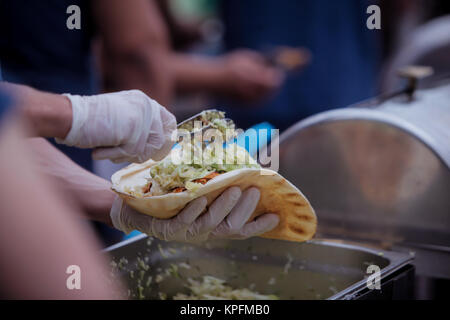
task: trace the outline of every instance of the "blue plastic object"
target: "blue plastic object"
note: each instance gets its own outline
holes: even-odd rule
[[[142,233],[136,230],[135,230],[133,231],[127,235],[124,235],[123,240],[126,240],[132,238],[141,234]]]
[[[248,151],[250,155],[255,156],[258,150],[264,147],[269,143],[276,133],[273,129],[275,129],[273,125],[267,122],[264,122],[259,124],[255,125],[247,130],[242,134],[238,136],[236,142],[239,146],[244,148]]]

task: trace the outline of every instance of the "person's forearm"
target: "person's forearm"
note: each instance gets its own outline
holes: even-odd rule
[[[75,209],[68,205],[64,192],[51,184],[46,177],[36,172],[33,155],[24,143],[23,130],[12,117],[1,124],[0,133],[0,154],[9,156],[0,156],[0,174],[3,188],[0,193],[0,266],[0,283],[2,283],[2,297],[13,299],[108,299],[121,298],[125,296],[119,282],[109,283],[105,276],[108,272],[107,259],[99,254],[100,246],[94,234],[80,220]],[[66,272],[71,264],[80,267],[82,277],[80,290],[68,290],[65,284],[69,276]]]
[[[72,123],[72,108],[69,100],[64,96],[57,94],[53,94],[39,91],[27,86],[14,84],[1,81],[0,86],[1,89],[12,93],[16,105],[20,115],[31,130],[31,134],[42,137],[46,137],[65,138],[70,130]]]
[[[98,33],[100,41],[102,69],[104,74],[106,91],[112,91],[134,89],[139,89],[165,106],[169,105],[172,95],[172,79],[167,66],[170,49],[170,43],[167,30],[158,8],[152,0],[133,0],[133,6],[122,0],[97,0],[92,3],[93,18],[99,27]]]
[[[105,81],[105,88],[107,92],[134,89],[139,89],[163,105],[167,106],[171,103],[173,87],[171,74],[168,71],[168,66],[167,51],[164,49],[156,48],[152,45],[147,47],[144,45],[140,48],[134,49],[127,53],[117,53],[109,52],[107,56],[103,58]]]
[[[192,92],[201,91],[215,93],[220,93],[224,76],[224,71],[222,65],[218,63],[217,58],[210,58],[193,56],[185,54],[172,54],[170,60],[170,67],[172,71],[176,86],[176,89],[181,92]]]
[[[38,170],[53,179],[56,184],[63,190],[73,202],[73,204],[81,207],[87,218],[104,223],[111,226],[112,224],[109,214],[111,206],[115,196],[110,188],[111,186],[109,182],[83,169],[73,162],[61,152],[44,139],[40,138],[28,139],[28,144],[35,157],[35,162],[38,166]]]

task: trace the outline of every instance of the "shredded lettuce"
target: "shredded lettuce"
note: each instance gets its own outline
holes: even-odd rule
[[[225,148],[212,144],[204,150],[197,144],[187,144],[182,148],[176,148],[164,159],[150,168],[150,178],[152,182],[152,187],[151,191],[153,195],[162,194],[179,187],[183,187],[195,191],[202,185],[192,181],[205,177],[213,172],[224,173],[238,169],[245,168],[260,168],[256,161],[252,158],[245,149],[234,144],[229,144]]]
[[[200,282],[189,277],[187,286],[191,293],[188,295],[181,293],[176,294],[173,298],[175,300],[245,300],[278,300],[279,298],[275,295],[264,295],[249,289],[248,288],[236,289],[226,284],[226,281],[212,276],[203,276]]]
[[[196,192],[202,185],[203,184],[193,182],[191,181],[187,181],[185,185],[185,188],[190,191],[192,192]]]
[[[225,112],[207,110],[203,111],[197,119],[193,121],[189,121],[178,128],[183,129],[192,132],[200,129],[209,125],[211,128],[219,130],[222,135],[222,140],[225,141],[236,137],[236,128],[234,122],[230,120],[225,118]],[[195,126],[196,121],[200,123],[200,127],[196,128]]]
[[[202,112],[196,121],[201,121],[203,126],[204,125],[210,125],[215,128],[223,128],[234,129],[234,123],[228,123],[225,119],[225,112],[220,112],[222,111],[216,112],[207,110]],[[184,129],[190,131],[194,130],[194,122],[192,121],[188,121],[188,122],[184,124],[179,127],[180,129]]]

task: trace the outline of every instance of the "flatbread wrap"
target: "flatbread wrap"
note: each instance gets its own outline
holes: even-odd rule
[[[265,213],[274,213],[279,215],[281,221],[276,228],[262,235],[261,237],[294,241],[305,241],[311,239],[316,232],[317,220],[314,210],[307,199],[300,190],[283,177],[274,171],[262,168],[249,155],[246,150],[234,144],[226,146],[221,157],[228,160],[221,164],[213,150],[205,150],[203,154],[203,162],[209,164],[197,164],[193,161],[178,164],[183,157],[181,148],[172,150],[171,154],[161,161],[157,162],[150,160],[141,164],[132,164],[112,175],[112,189],[130,206],[141,213],[162,219],[168,219],[173,217],[191,201],[198,197],[205,196],[210,204],[226,189],[233,186],[238,186],[243,191],[251,187],[257,187],[261,194],[260,200],[249,221]]]

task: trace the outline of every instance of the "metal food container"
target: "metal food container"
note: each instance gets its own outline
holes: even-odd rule
[[[298,123],[282,134],[279,139],[280,173],[301,189],[315,209],[318,217],[318,237],[337,238],[368,243],[384,248],[416,252],[417,275],[450,280],[450,83],[446,80],[431,86],[425,90],[405,91],[388,98],[384,97],[372,99],[348,108],[321,113]]]
[[[160,241],[141,235],[113,246],[106,249],[116,263],[122,262],[120,276],[128,286],[130,297],[137,299],[161,299],[160,292],[170,298],[179,293],[188,293],[185,280],[190,277],[197,278],[206,275],[214,276],[224,280],[234,288],[249,288],[263,294],[275,294],[281,299],[366,299],[370,298],[401,299],[410,298],[414,270],[410,264],[413,258],[408,254],[369,249],[353,245],[316,240],[304,243],[297,243],[278,240],[255,238],[242,241],[215,241],[204,244],[190,244]],[[370,275],[366,272],[369,265],[377,265],[381,270],[381,290],[368,290],[366,278]]]

